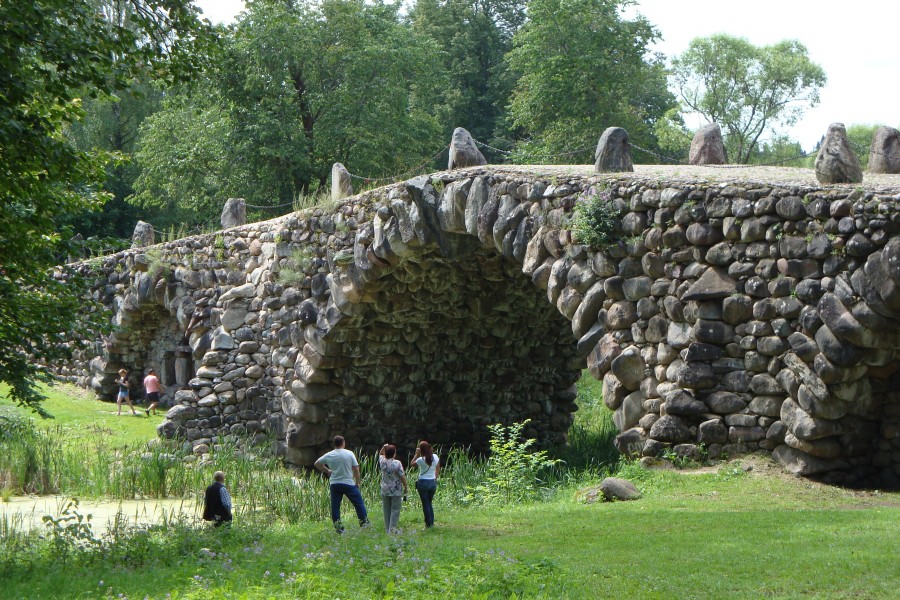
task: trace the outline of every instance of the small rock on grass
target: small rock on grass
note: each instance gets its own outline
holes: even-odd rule
[[[600,485],[587,488],[578,492],[577,497],[585,502],[589,504],[601,500],[609,501],[620,500],[635,500],[641,497],[640,491],[629,481],[624,479],[612,477],[608,477],[602,481]]]

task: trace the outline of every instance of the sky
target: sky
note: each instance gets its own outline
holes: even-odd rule
[[[639,0],[626,14],[641,13],[656,27],[662,38],[651,48],[670,57],[682,53],[693,38],[719,33],[743,37],[758,46],[773,44],[785,39],[797,39],[806,46],[811,60],[822,66],[829,78],[821,92],[819,105],[807,111],[801,121],[786,132],[806,150],[812,150],[831,122],[900,126],[900,48],[896,42],[900,4],[890,0],[858,0],[848,3],[831,0],[755,0],[751,2],[738,2],[734,0]],[[197,0],[197,4],[212,22],[230,22],[243,7],[243,0]],[[697,127],[701,122],[688,120],[688,126]]]

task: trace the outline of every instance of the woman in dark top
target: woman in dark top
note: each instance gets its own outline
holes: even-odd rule
[[[133,415],[137,416],[130,397],[130,384],[128,378],[128,372],[125,368],[119,370],[120,377],[116,381],[118,388],[117,401],[118,411],[117,416],[121,415],[122,402],[125,401],[131,410]]]

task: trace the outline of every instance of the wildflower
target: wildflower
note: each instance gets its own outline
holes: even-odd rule
[[[98,586],[98,587],[102,587],[103,586],[105,582],[102,580],[100,580]]]
[[[267,569],[264,573],[264,577],[269,577],[270,575],[270,571],[268,570]]]

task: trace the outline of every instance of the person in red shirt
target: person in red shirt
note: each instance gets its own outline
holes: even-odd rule
[[[156,415],[156,409],[159,403],[159,394],[161,390],[161,386],[153,368],[149,368],[143,382],[149,404],[148,408],[144,409],[148,417],[151,411]]]

